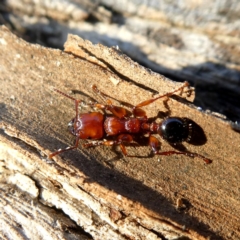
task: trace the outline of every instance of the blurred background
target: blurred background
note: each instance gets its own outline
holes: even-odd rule
[[[48,47],[62,49],[68,34],[75,34],[94,43],[100,43],[109,47],[118,46],[120,50],[140,64],[175,81],[189,81],[196,89],[196,98],[194,104],[203,110],[220,113],[216,116],[230,120],[236,124],[240,124],[240,1],[218,0],[184,0],[180,1],[166,0],[159,1],[155,0],[58,0],[1,0],[0,5],[0,24],[4,24],[16,35],[31,43],[35,43]]]

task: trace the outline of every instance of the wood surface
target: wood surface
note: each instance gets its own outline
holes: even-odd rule
[[[115,48],[108,48],[98,44],[94,45],[76,36],[70,35],[65,45],[65,52],[27,43],[14,35],[5,27],[0,28],[0,66],[1,70],[0,81],[0,120],[1,131],[0,138],[1,180],[1,238],[10,239],[172,239],[240,239],[240,200],[239,196],[240,168],[240,134],[232,129],[230,124],[222,119],[200,111],[187,101],[176,97],[167,101],[169,112],[161,100],[145,108],[149,117],[155,116],[160,112],[167,112],[172,116],[186,117],[192,120],[202,128],[207,139],[204,144],[183,144],[189,151],[196,152],[213,160],[213,164],[207,165],[200,159],[192,159],[185,156],[160,156],[141,158],[131,158],[123,157],[118,148],[100,147],[85,149],[80,145],[78,149],[55,157],[52,161],[47,158],[49,153],[73,144],[75,138],[67,132],[67,124],[74,116],[74,105],[72,101],[56,93],[51,89],[56,88],[86,102],[90,99],[101,101],[91,90],[91,85],[95,84],[117,104],[129,103],[134,105],[153,96],[166,93],[180,85],[139,65]],[[146,157],[151,150],[145,146],[135,147],[129,146],[128,153]],[[163,151],[172,150],[172,146],[161,140]]]
[[[240,46],[240,26],[239,22],[240,2],[236,0],[229,1],[215,0],[204,1],[194,0],[186,0],[174,2],[170,1],[162,1],[124,0],[120,1],[104,0],[71,0],[65,1],[61,0],[51,1],[20,0],[16,1],[6,0],[0,2],[0,24],[4,24],[14,33],[29,42],[53,48],[62,49],[69,33],[79,36],[94,43],[100,43],[108,47],[118,46],[122,52],[138,63],[175,81],[188,81],[195,87],[196,95],[194,104],[206,110],[222,114],[232,121],[239,124],[240,120]]]

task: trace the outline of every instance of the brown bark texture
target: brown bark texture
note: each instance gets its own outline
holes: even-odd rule
[[[15,1],[5,0],[0,3],[0,23],[4,24],[19,36],[27,41],[50,47],[63,49],[63,45],[69,33],[77,35],[94,43],[100,43],[108,47],[117,46],[130,57],[142,65],[156,72],[163,74],[173,80],[180,81],[188,81],[194,86],[197,93],[194,103],[205,110],[221,113],[234,122],[240,123],[240,72],[240,57],[240,26],[239,21],[240,3],[236,0],[230,1],[214,0],[206,1],[186,0],[178,2],[166,1],[158,1],[126,0],[122,1],[102,0],[73,0],[43,1],[23,0]]]
[[[86,101],[90,98],[97,99],[91,90],[91,85],[95,84],[112,98],[134,105],[152,96],[150,89],[166,92],[176,87],[174,83],[161,76],[151,72],[133,62],[114,48],[109,49],[101,45],[94,45],[71,34],[65,45],[66,53],[29,44],[18,38],[2,26],[1,31],[1,132],[2,198],[5,199],[1,207],[6,218],[2,217],[3,225],[2,234],[7,236],[13,227],[17,235],[25,235],[31,238],[40,226],[45,230],[37,233],[45,239],[48,233],[54,239],[61,232],[61,238],[67,237],[60,231],[63,223],[66,233],[77,234],[79,226],[94,238],[109,239],[157,239],[163,237],[170,239],[184,236],[191,239],[204,239],[208,237],[239,237],[239,147],[240,135],[230,127],[229,123],[199,111],[190,105],[170,98],[168,105],[172,116],[187,117],[197,123],[204,130],[207,140],[203,145],[184,144],[188,150],[199,153],[214,160],[212,164],[206,166],[201,159],[176,156],[136,158],[123,158],[117,151],[108,147],[100,147],[85,149],[80,146],[77,151],[72,151],[56,157],[51,161],[46,157],[52,151],[72,144],[74,137],[66,133],[66,125],[74,116],[74,103],[52,91],[53,87],[74,95]],[[161,100],[146,107],[148,116],[156,116],[159,110],[163,112],[167,110]],[[150,151],[147,146],[128,147],[129,154],[147,156]],[[173,149],[168,144],[162,141],[162,150]],[[44,214],[49,214],[43,224],[38,218],[42,219]],[[24,219],[31,220],[31,229]],[[55,221],[61,221],[60,225],[54,226]],[[59,209],[53,216],[54,209]],[[68,224],[64,223],[69,216]],[[35,211],[40,212],[36,216]]]
[[[210,1],[207,9],[197,1],[187,1],[188,5],[173,8],[165,3],[158,7],[141,4],[136,7],[135,1],[127,1],[123,5],[109,1],[61,1],[56,4],[26,1],[6,1],[0,4],[1,13],[11,13],[10,23],[4,14],[0,18],[12,31],[3,26],[0,29],[0,165],[1,173],[0,190],[1,228],[0,233],[1,239],[240,239],[240,144],[239,127],[226,119],[222,114],[235,121],[239,120],[239,28],[236,15],[223,14],[227,8],[231,14],[239,8],[238,4],[219,6]],[[177,116],[192,119],[196,128],[191,141],[180,147],[205,156],[212,160],[212,164],[207,165],[200,159],[177,155],[148,157],[151,149],[147,146],[127,146],[128,153],[139,157],[123,157],[119,148],[100,146],[87,149],[82,146],[87,141],[81,140],[78,149],[61,154],[50,160],[47,156],[58,149],[73,145],[75,139],[67,130],[67,124],[75,116],[74,102],[55,92],[53,87],[85,102],[96,101],[103,103],[103,99],[91,90],[94,83],[114,103],[128,108],[154,96],[164,94],[182,85],[135,63],[131,58],[152,69],[178,80],[188,80],[196,86],[190,97],[184,95],[171,97],[166,104],[161,100],[143,108],[149,117]],[[159,137],[162,151],[177,150],[171,146]],[[64,43],[64,51],[28,43],[15,35],[21,36],[26,40],[43,45],[62,48]],[[194,106],[192,102],[217,112],[204,111]],[[182,18],[183,9],[190,11]],[[69,35],[66,42],[67,32],[82,36]],[[202,18],[197,18],[199,11],[203,13]],[[90,109],[82,107],[82,112]],[[114,46],[110,48],[103,45]]]

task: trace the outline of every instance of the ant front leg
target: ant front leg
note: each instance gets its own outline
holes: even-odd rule
[[[200,158],[205,161],[206,165],[207,164],[213,163],[211,162],[213,161],[201,155],[196,153],[188,152],[172,151],[168,151],[160,152],[159,150],[160,146],[160,142],[159,141],[156,137],[152,136],[150,136],[149,139],[149,145],[152,149],[153,153],[156,155],[163,155],[168,156],[176,154],[177,155],[184,155],[190,157],[196,157]]]
[[[79,143],[79,137],[77,137],[76,140],[75,145],[71,147],[68,147],[64,149],[60,149],[55,152],[50,154],[48,157],[50,159],[59,154],[63,152],[69,151],[77,148]]]

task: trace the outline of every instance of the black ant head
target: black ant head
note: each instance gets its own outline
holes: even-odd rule
[[[191,134],[192,130],[191,126],[185,118],[173,117],[169,117],[162,121],[159,127],[159,129],[158,131],[162,138],[164,139],[168,142],[173,144],[178,143],[180,143],[184,141],[189,141],[191,137]]]

